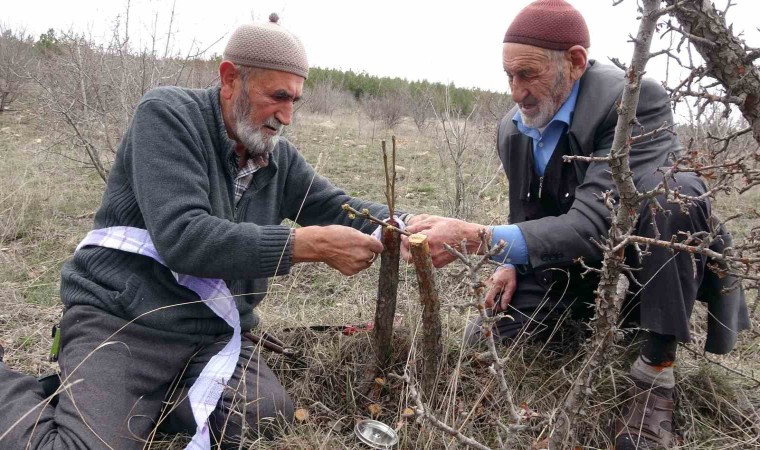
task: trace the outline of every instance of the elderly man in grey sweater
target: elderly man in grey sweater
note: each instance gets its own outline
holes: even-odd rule
[[[45,395],[35,378],[15,372],[0,361],[0,449],[47,449],[142,448],[156,430],[194,434],[193,448],[208,448],[210,441],[236,447],[243,432],[267,433],[278,418],[288,421],[294,406],[273,373],[261,360],[250,342],[240,339],[240,331],[256,326],[254,307],[265,297],[268,277],[287,274],[296,262],[322,262],[348,276],[368,268],[383,246],[368,234],[374,226],[360,219],[351,220],[340,207],[345,203],[385,217],[387,208],[350,197],[316,172],[280,133],[290,123],[309,68],[301,41],[278,25],[274,15],[269,23],[243,25],[232,34],[219,68],[220,86],[201,91],[164,86],[145,94],[120,145],[92,231],[62,269],[61,296],[64,306],[60,368],[65,387],[56,406],[46,403]],[[287,218],[302,226],[295,229],[280,223]]]

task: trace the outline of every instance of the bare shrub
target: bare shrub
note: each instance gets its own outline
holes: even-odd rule
[[[381,115],[380,108],[380,98],[373,96],[368,96],[361,99],[360,103],[362,111],[366,114],[369,119],[374,122],[379,120]]]
[[[481,92],[478,97],[478,103],[479,107],[475,113],[477,122],[481,124],[492,123],[498,122],[515,104],[510,95],[506,94],[490,92]]]
[[[372,96],[361,100],[362,108],[369,118],[373,121],[381,121],[386,128],[391,129],[400,124],[403,118],[404,112],[404,102],[403,95],[399,92],[395,91],[391,91],[385,93],[378,97]]]
[[[113,26],[111,40],[106,44],[98,44],[91,37],[72,32],[54,38],[54,51],[46,51],[32,76],[40,91],[40,112],[62,145],[57,151],[94,169],[105,182],[119,141],[144,93],[155,87],[165,85],[180,85],[190,87],[206,87],[214,80],[213,63],[200,60],[201,51],[192,50],[186,55],[174,54],[171,45],[174,33],[171,22],[167,33],[161,33],[167,41],[160,43],[158,30],[153,30],[152,39],[145,48],[134,50],[129,47],[130,38],[118,20]]]
[[[428,122],[433,116],[433,109],[430,101],[431,93],[429,88],[419,88],[415,89],[411,89],[406,98],[406,112],[413,120],[419,131],[422,132],[428,124]]]
[[[381,98],[381,118],[386,127],[390,129],[394,128],[400,124],[404,115],[404,97],[399,91],[392,91],[385,94]]]
[[[6,110],[20,95],[28,79],[27,73],[34,60],[33,47],[33,39],[22,30],[14,30],[0,23],[0,113]]]
[[[474,124],[473,117],[478,109],[477,104],[469,114],[464,114],[460,109],[453,107],[447,87],[441,98],[429,100],[431,105],[440,105],[433,108],[438,127],[435,128],[435,145],[440,159],[446,193],[444,208],[448,216],[466,219],[471,218],[478,205],[478,201],[501,174],[501,170],[496,154],[492,149],[495,135],[495,127],[479,127]]]
[[[304,89],[304,96],[303,107],[305,111],[314,114],[319,114],[332,116],[337,110],[347,110],[354,109],[356,102],[351,93],[338,87],[332,82],[328,80],[320,80],[313,85],[309,86]]]

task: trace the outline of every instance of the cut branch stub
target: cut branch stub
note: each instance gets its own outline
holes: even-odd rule
[[[415,234],[409,237],[410,250],[415,268],[422,307],[422,388],[429,402],[433,401],[438,372],[440,357],[443,352],[441,337],[440,301],[436,286],[429,246],[426,235]]]
[[[399,276],[400,246],[400,235],[391,228],[383,228],[382,241],[385,248],[381,255],[381,262],[379,275],[377,301],[373,333],[373,345],[375,353],[377,370],[384,373],[388,370],[392,361],[393,346],[392,342]]]

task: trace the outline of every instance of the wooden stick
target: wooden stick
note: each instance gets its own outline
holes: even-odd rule
[[[413,260],[417,277],[421,303],[423,308],[422,315],[422,389],[427,397],[428,402],[432,404],[437,380],[440,357],[443,352],[441,337],[440,301],[435,283],[433,268],[427,236],[420,234],[415,234],[409,237],[410,250]]]

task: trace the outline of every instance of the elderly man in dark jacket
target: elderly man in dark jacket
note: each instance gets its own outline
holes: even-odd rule
[[[614,187],[606,162],[563,162],[563,156],[605,156],[611,149],[617,117],[616,108],[623,94],[624,72],[588,59],[589,36],[585,21],[578,11],[562,0],[538,0],[520,12],[506,33],[502,59],[516,107],[499,123],[497,149],[509,182],[509,225],[486,227],[453,219],[416,215],[407,231],[428,234],[435,266],[441,267],[454,259],[442,247],[443,242],[455,245],[467,238],[471,252],[479,251],[478,231],[490,231],[493,244],[505,241],[508,247],[494,259],[506,264],[489,279],[491,288],[486,297],[487,306],[510,315],[497,322],[498,335],[507,342],[523,334],[546,338],[561,317],[592,306],[596,280],[580,278],[581,269],[573,262],[579,257],[590,263],[601,260],[601,251],[592,241],[604,237],[610,226],[610,213],[598,196]],[[707,302],[710,312],[706,351],[726,354],[734,345],[738,331],[749,327],[748,315],[741,288],[720,292],[736,280],[718,277],[705,266],[710,260],[696,256],[696,274],[689,256],[654,247],[642,261],[630,260],[639,270],[634,274],[642,286],[625,310],[628,316],[637,315],[640,327],[647,332],[639,357],[632,366],[633,394],[616,426],[616,449],[667,447],[672,437],[673,371],[677,343],[690,341],[689,318],[696,298]],[[641,205],[636,230],[639,235],[669,240],[680,232],[718,232],[715,250],[730,245],[730,237],[712,218],[709,199],[692,201],[686,214],[680,206],[659,198],[659,203],[666,211],[655,214],[648,204]],[[679,153],[679,141],[673,133],[661,132],[633,144],[629,159],[638,190],[653,189],[664,180],[658,169],[669,165],[671,155]],[[637,133],[648,133],[674,123],[667,94],[657,82],[643,80],[637,114]],[[701,196],[706,190],[703,181],[694,174],[680,173],[667,182],[685,196]],[[466,332],[468,341],[478,340],[480,327],[471,324]]]
[[[267,278],[288,273],[294,263],[319,260],[349,276],[369,267],[383,246],[366,233],[376,228],[368,221],[351,219],[340,207],[346,202],[380,216],[387,215],[386,207],[352,198],[317,173],[280,133],[291,122],[294,103],[299,100],[309,68],[301,41],[278,25],[274,15],[267,24],[245,24],[233,32],[219,68],[220,86],[199,90],[165,87],[149,91],[141,101],[119,147],[94,226],[62,271],[61,296],[64,306],[60,361],[64,389],[53,406],[35,378],[15,372],[0,361],[0,449],[135,449],[150,445],[157,430],[194,434],[190,449],[209,448],[212,441],[224,448],[238,448],[243,434],[271,432],[271,422],[293,418],[293,403],[252,343],[242,338],[240,332],[256,325],[253,309],[267,293]],[[301,224],[299,229],[281,223],[286,218]]]

